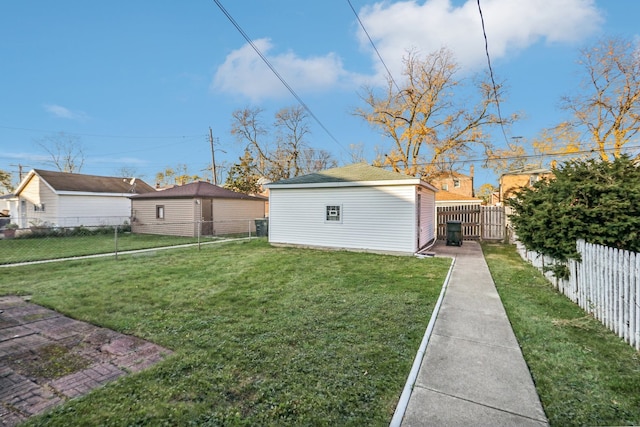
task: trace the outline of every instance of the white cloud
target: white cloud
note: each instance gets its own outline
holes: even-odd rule
[[[359,16],[385,62],[395,77],[401,76],[403,58],[410,49],[426,55],[445,46],[452,50],[459,65],[466,71],[476,71],[486,66],[485,44],[476,0],[427,0],[409,0],[396,2],[384,1],[362,7]],[[492,62],[518,53],[539,42],[572,44],[579,42],[599,29],[604,19],[593,0],[482,0],[481,4]],[[380,80],[375,76],[365,76],[345,70],[341,59],[333,52],[322,56],[302,57],[293,52],[273,53],[274,47],[269,39],[263,38],[253,42],[289,85],[299,94],[326,91],[340,86],[350,88]],[[210,90],[245,96],[254,102],[269,98],[281,98],[290,96],[288,91],[248,43],[227,55],[223,64],[218,67],[210,86]],[[361,47],[370,53],[378,77],[386,73],[362,29],[358,25],[358,37]]]
[[[249,44],[245,45],[227,55],[225,62],[218,68],[211,85],[211,90],[242,95],[249,98],[253,102],[272,97],[281,98],[289,95],[289,91],[280,81],[257,54]],[[334,87],[349,79],[349,74],[344,69],[340,58],[331,52],[323,56],[302,58],[291,52],[279,54],[271,54],[273,46],[269,39],[258,39],[253,42],[287,83],[298,94],[311,91],[318,92]]]
[[[38,154],[29,153],[23,152],[5,152],[1,154],[3,159],[4,158],[19,160],[23,160],[42,161],[48,159],[48,157]]]
[[[474,70],[487,64],[481,22],[476,0],[469,0],[455,7],[450,0],[428,0],[420,3],[416,1],[385,2],[363,7],[359,15],[382,56],[394,75],[400,75],[402,57],[410,50],[414,49],[424,54],[432,52],[445,46],[452,50],[459,64],[466,70]],[[592,34],[600,27],[603,19],[593,0],[483,0],[481,4],[492,60],[521,51],[540,41],[551,43],[575,43]],[[358,37],[362,46],[370,50],[369,41],[361,30]],[[374,63],[379,63],[376,55]]]
[[[59,105],[53,104],[45,104],[44,107],[45,110],[55,117],[60,118],[74,120],[84,120],[88,118],[87,114],[81,111],[74,111],[70,110],[65,107]]]
[[[144,159],[133,157],[106,157],[95,156],[87,158],[87,163],[102,164],[137,165],[141,166],[146,165],[150,162],[146,159]]]

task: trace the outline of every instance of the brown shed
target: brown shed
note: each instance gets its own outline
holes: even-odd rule
[[[252,196],[232,191],[206,182],[199,181],[150,193],[131,196],[132,206],[132,232],[137,233],[184,236],[213,235],[226,235],[238,233],[255,232],[255,219],[264,218],[266,198],[259,196]]]

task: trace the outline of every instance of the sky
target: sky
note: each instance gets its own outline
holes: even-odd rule
[[[73,139],[83,147],[84,162],[81,173],[119,177],[124,168],[153,185],[156,173],[185,164],[190,174],[210,178],[211,149],[209,127],[214,137],[215,159],[224,168],[236,162],[246,146],[231,135],[232,112],[246,108],[262,108],[262,122],[270,127],[278,110],[297,105],[300,98],[311,112],[309,145],[331,152],[341,165],[351,163],[350,146],[360,144],[368,161],[392,145],[352,111],[365,106],[361,98],[363,86],[384,86],[386,65],[395,79],[401,81],[402,59],[410,49],[425,54],[447,46],[460,64],[459,78],[468,79],[487,70],[487,60],[477,0],[374,1],[357,0],[302,1],[298,0],[192,0],[185,2],[162,0],[114,0],[107,2],[89,2],[78,0],[0,1],[0,170],[10,171],[17,180],[20,166],[25,174],[32,168],[55,170],[43,145],[52,141]],[[519,113],[522,118],[508,130],[508,137],[534,138],[544,127],[552,127],[568,117],[559,107],[560,97],[579,91],[579,51],[604,37],[640,38],[640,0],[480,0],[495,80],[506,83],[506,96],[500,108],[503,116]],[[294,92],[296,97],[278,79],[222,11],[221,4]],[[498,184],[496,176],[480,160],[475,163],[476,187],[484,183]],[[359,23],[353,7],[383,60],[383,65]],[[505,137],[496,129],[493,136],[495,145],[504,145]],[[464,163],[462,172],[467,172],[470,163]]]

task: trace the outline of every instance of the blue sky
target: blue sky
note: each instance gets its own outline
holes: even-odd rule
[[[0,2],[0,169],[17,173],[18,167],[51,169],[47,154],[37,143],[60,132],[75,136],[84,148],[85,161],[81,173],[116,176],[126,166],[153,185],[156,172],[185,163],[191,173],[207,178],[211,155],[207,134],[210,126],[216,139],[216,162],[235,163],[243,148],[230,133],[232,111],[248,107],[262,107],[264,123],[270,124],[276,111],[296,104],[296,100],[272,74],[212,0],[171,1],[163,0],[115,0],[108,2],[25,0]],[[349,163],[349,145],[362,143],[369,160],[390,144],[351,111],[364,105],[358,96],[363,84],[384,83],[382,66],[361,29],[347,1],[256,0],[220,0],[223,5],[332,135],[311,119],[310,145],[330,151],[342,163]],[[514,125],[510,136],[534,137],[543,127],[551,127],[567,116],[558,107],[560,96],[575,93],[579,83],[578,50],[604,36],[639,37],[640,0],[481,0],[495,79],[507,82],[506,100],[502,105],[502,114],[521,113],[524,117]],[[485,70],[486,59],[476,0],[376,1],[350,0],[395,78],[399,80],[402,56],[410,48],[427,53],[446,45],[453,51],[461,67],[461,77]],[[496,178],[476,163],[476,186]],[[494,138],[498,146],[505,138],[497,131]]]

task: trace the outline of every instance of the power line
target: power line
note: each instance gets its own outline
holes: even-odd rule
[[[222,12],[249,44],[273,73],[281,82],[299,103],[320,126],[334,142],[346,152],[348,151],[336,138],[319,119],[302,99],[281,75],[266,57],[255,44],[247,34],[224,7],[219,0],[213,0]]]
[[[606,151],[608,152],[617,150],[615,148],[606,148],[602,150],[596,149],[588,149],[571,152],[566,152],[562,151],[536,154],[507,156],[491,158],[486,157],[480,158],[459,160],[455,162],[463,164],[468,163],[488,162],[506,160],[529,159],[551,157],[570,156],[582,154],[597,154],[601,151]],[[440,162],[420,162],[415,165],[422,166],[436,165]],[[624,149],[633,149],[640,148],[639,144],[634,146],[625,146]]]
[[[501,129],[506,143],[509,147],[510,144],[504,128],[503,120],[497,90],[497,86],[495,80],[488,47],[488,40],[486,32],[483,14],[480,2],[480,0],[477,0],[478,9],[481,21],[482,29],[485,45],[485,49],[490,77],[492,83],[493,91],[496,103],[497,111]]]
[[[384,67],[389,77],[403,99],[406,104],[407,102],[403,93],[393,77],[392,73],[387,66],[385,62],[368,32],[352,4],[350,0],[347,0],[347,4],[348,3],[356,18],[374,50],[376,53],[380,61]]]

